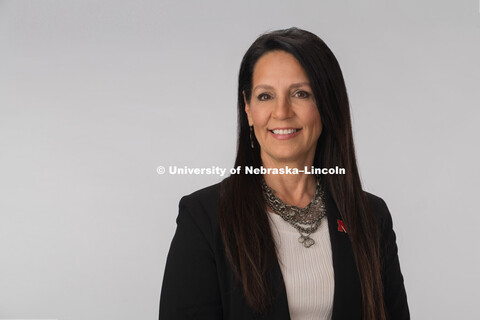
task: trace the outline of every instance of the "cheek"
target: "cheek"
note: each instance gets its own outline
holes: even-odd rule
[[[319,112],[316,106],[311,106],[305,114],[305,118],[304,118],[309,125],[310,126],[316,130],[320,130],[320,132],[322,127],[321,118]]]
[[[259,126],[261,125],[265,125],[268,120],[268,115],[265,111],[264,109],[256,107],[257,108],[252,108],[251,111],[252,119],[255,125]]]

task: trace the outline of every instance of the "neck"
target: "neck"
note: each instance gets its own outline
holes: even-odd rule
[[[308,205],[314,196],[316,187],[316,176],[312,174],[298,173],[300,174],[267,174],[263,175],[266,183],[269,187],[275,191],[275,195],[285,203],[291,205],[297,206],[302,208]],[[263,166],[266,168],[283,168],[287,166],[291,168],[297,168],[303,171],[306,165],[309,169],[313,164],[313,158],[309,161],[301,161],[285,163],[272,163],[272,161],[263,161]]]

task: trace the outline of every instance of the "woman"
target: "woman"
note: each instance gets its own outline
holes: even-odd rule
[[[332,52],[315,34],[296,28],[267,33],[259,37],[246,52],[240,67],[238,94],[238,147],[235,166],[242,170],[217,184],[181,198],[176,230],[167,259],[160,301],[160,319],[293,319],[409,319],[409,312],[390,214],[383,200],[362,190],[356,163],[347,94],[341,70]],[[314,168],[336,168],[345,168],[345,174],[310,175]],[[297,174],[273,174],[282,168],[299,169]],[[263,168],[264,174],[248,174],[247,168]]]

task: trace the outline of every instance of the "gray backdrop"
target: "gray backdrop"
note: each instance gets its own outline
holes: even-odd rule
[[[94,319],[156,319],[166,256],[175,230],[179,197],[223,179],[217,175],[158,175],[156,166],[231,167],[234,161],[236,124],[236,79],[241,58],[252,41],[264,31],[295,26],[315,32],[330,46],[342,66],[351,102],[357,155],[365,189],[384,198],[392,213],[412,316],[416,319],[479,319],[478,294],[480,264],[477,229],[480,219],[478,214],[479,182],[478,124],[480,93],[480,18],[478,1],[339,1],[128,1],[100,0],[0,1],[0,318]]]

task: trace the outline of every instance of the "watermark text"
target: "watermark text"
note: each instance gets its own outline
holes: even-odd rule
[[[222,177],[228,174],[234,175],[235,174],[272,174],[276,175],[281,174],[313,174],[317,175],[338,174],[346,174],[346,169],[337,166],[329,168],[320,168],[312,166],[306,166],[302,168],[290,167],[287,166],[278,168],[271,168],[248,166],[243,167],[239,166],[231,168],[223,168],[218,166],[204,167],[174,166],[157,166],[157,173],[161,175],[165,174],[176,175],[217,175]]]

